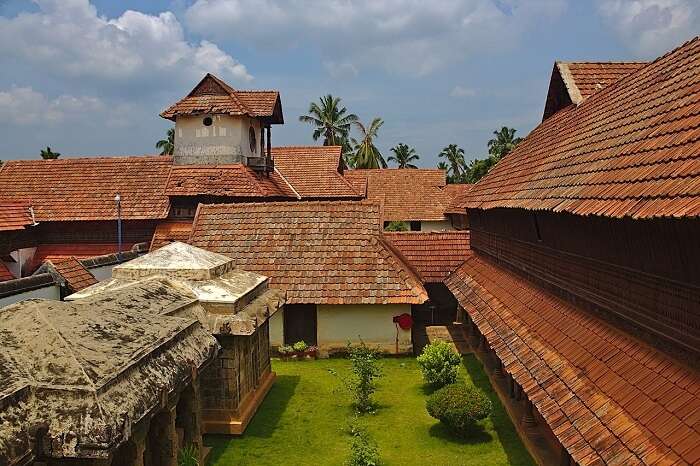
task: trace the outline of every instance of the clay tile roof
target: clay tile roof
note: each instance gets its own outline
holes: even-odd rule
[[[0,171],[0,199],[30,201],[33,207],[37,221],[111,220],[116,218],[115,194],[120,193],[123,220],[166,218],[170,203],[163,191],[172,163],[172,158],[165,156],[140,156],[136,157],[109,157],[69,158],[54,160],[12,160],[5,162]]]
[[[28,226],[33,224],[30,209],[31,206],[29,202],[25,201],[10,201],[0,200],[0,231],[21,230]]]
[[[200,205],[194,224],[190,241],[192,245],[232,257],[238,267],[270,277],[270,285],[286,291],[288,303],[342,304],[378,304],[403,303],[418,304],[427,301],[427,295],[419,279],[386,244],[380,233],[381,225],[378,205],[356,202],[279,202],[218,205]]]
[[[151,242],[149,251],[153,251],[173,242],[188,242],[192,229],[192,221],[168,221],[157,225]]]
[[[268,176],[254,172],[250,167],[240,164],[211,166],[203,165],[176,165],[172,167],[166,184],[165,193],[170,196],[195,196],[204,195],[228,197],[255,198],[275,197],[296,198],[296,194],[287,182],[275,171]]]
[[[4,262],[0,261],[0,282],[11,280],[15,279],[14,275],[11,273],[7,266]]]
[[[118,244],[114,243],[69,243],[67,244],[43,244],[38,246],[34,254],[30,270],[34,270],[46,261],[57,262],[74,257],[78,259],[84,259],[113,254],[118,251]],[[122,252],[129,251],[136,243],[122,243]]]
[[[698,464],[700,457],[700,376],[654,349],[621,332],[480,255],[474,254],[445,282],[503,363],[506,370],[522,388],[577,464]]]
[[[340,199],[347,198],[359,199],[364,196],[357,192],[342,174],[344,167],[341,155],[342,148],[338,146],[288,146],[272,148],[271,153],[276,167],[284,177],[294,188],[303,199],[323,199],[336,198]]]
[[[474,185],[472,184],[463,184],[448,184],[442,189],[446,194],[448,199],[445,211],[446,214],[455,213],[465,213],[465,208],[460,207],[466,200]]]
[[[418,272],[425,283],[434,283],[441,282],[467,259],[471,253],[468,230],[424,233],[416,232],[400,232],[390,233],[384,232],[384,237],[394,245],[402,255]]]
[[[94,275],[89,271],[74,257],[63,259],[50,261],[51,265],[57,273],[63,277],[68,287],[74,292],[79,291],[98,282]]]
[[[383,203],[383,217],[385,221],[440,221],[445,219],[444,213],[449,202],[449,198],[443,190],[446,184],[446,176],[444,170],[434,169],[358,169],[346,171],[345,176],[358,192],[366,194],[367,199],[379,203]]]
[[[503,207],[545,210],[583,215],[596,215],[619,218],[700,217],[700,40],[696,38],[677,49],[615,82],[590,97],[577,106],[572,105],[556,113],[533,130],[517,148],[501,161],[473,188],[462,207],[487,209]]]
[[[233,88],[212,74],[207,74],[188,95],[161,113],[162,118],[173,120],[179,115],[217,114],[240,115],[264,118],[267,122],[276,124],[283,123],[281,103],[278,91],[270,90],[249,90],[241,91]]]

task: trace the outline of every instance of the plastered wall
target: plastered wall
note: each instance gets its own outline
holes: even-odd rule
[[[218,164],[245,163],[245,157],[259,156],[260,136],[260,125],[258,121],[247,117],[224,115],[210,115],[213,120],[212,126],[204,126],[203,121],[207,115],[199,115],[195,116],[180,116],[176,118],[174,159],[176,164]],[[252,152],[250,148],[249,131],[250,126],[254,127],[256,140],[256,151]]]

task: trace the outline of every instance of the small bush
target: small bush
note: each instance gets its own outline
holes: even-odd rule
[[[392,221],[388,223],[388,224],[385,228],[386,231],[393,232],[398,232],[409,231],[410,227],[408,223],[407,222],[399,221]]]
[[[464,434],[473,429],[477,422],[489,416],[492,409],[491,401],[484,393],[475,388],[461,384],[452,384],[441,388],[428,397],[426,404],[427,412],[434,418],[438,419],[456,433]]]
[[[347,466],[378,466],[380,463],[379,449],[376,443],[367,432],[356,424],[352,424],[350,430],[351,436],[350,455],[346,463]]]
[[[179,451],[178,458],[178,466],[199,466],[199,454],[198,450],[196,446],[192,444],[184,447]]]
[[[278,348],[278,350],[279,354],[284,355],[288,355],[293,353],[294,351],[293,347],[289,345],[283,345]]]
[[[308,349],[308,345],[302,340],[297,342],[293,344],[293,350],[297,352],[303,352],[307,350]]]
[[[351,360],[353,376],[348,385],[352,392],[355,399],[355,408],[360,413],[364,413],[371,412],[374,408],[374,403],[372,399],[372,395],[376,390],[376,379],[381,376],[381,369],[378,362],[379,356],[379,351],[369,347],[362,341],[359,346],[348,345],[349,360]]]
[[[458,368],[460,362],[460,358],[449,343],[442,341],[436,341],[431,343],[424,348],[422,353],[417,359],[425,381],[429,384],[435,387],[442,387],[453,383],[457,380]]]

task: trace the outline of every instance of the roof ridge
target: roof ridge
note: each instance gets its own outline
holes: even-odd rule
[[[386,240],[381,233],[371,235],[371,241],[376,243],[379,246],[388,254],[388,258],[402,267],[407,274],[407,277],[402,277],[402,279],[409,288],[415,293],[417,286],[420,287],[420,291],[416,294],[421,298],[428,299],[427,293],[423,285],[423,279],[421,275],[407,259],[391,242]],[[414,281],[416,283],[410,283],[410,281]],[[399,277],[401,274],[399,270]]]

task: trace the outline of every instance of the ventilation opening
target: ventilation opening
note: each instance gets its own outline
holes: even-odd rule
[[[208,116],[203,119],[203,125],[209,127],[207,126],[211,126],[213,122],[212,117]]]

